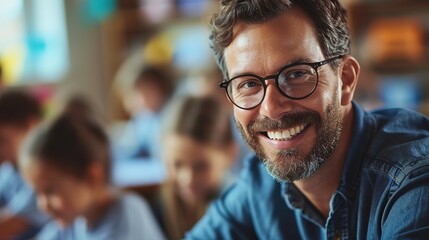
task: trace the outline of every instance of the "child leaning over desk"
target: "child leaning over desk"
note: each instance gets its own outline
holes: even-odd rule
[[[47,240],[104,240],[165,239],[158,227],[146,202],[140,197],[127,193],[122,193],[110,187],[110,167],[109,142],[102,128],[96,123],[87,117],[65,113],[44,124],[31,134],[27,140],[20,154],[19,165],[25,179],[36,191],[38,204],[41,209],[50,215],[55,220],[44,227],[36,239]]]

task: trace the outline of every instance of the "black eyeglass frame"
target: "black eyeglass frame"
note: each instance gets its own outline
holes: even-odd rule
[[[233,78],[219,83],[219,88],[225,88],[227,96],[234,105],[241,109],[248,110],[255,108],[261,104],[265,97],[267,85],[265,81],[270,79],[274,79],[277,88],[281,94],[288,98],[295,100],[300,100],[308,97],[314,92],[317,87],[319,81],[318,68],[324,65],[344,57],[344,55],[340,55],[330,58],[326,59],[322,61],[312,63],[300,62],[284,65],[276,74],[263,77],[253,74],[244,74],[236,76]],[[278,80],[281,72],[282,72],[286,69],[295,66],[299,65],[307,65],[311,67],[315,70],[317,79],[316,83],[311,91],[306,95],[302,97],[293,97],[289,96],[281,90]],[[264,94],[259,103],[252,107],[246,108],[237,105],[231,98],[228,92],[228,86],[233,80],[245,76],[254,77],[259,80],[262,84],[264,88]]]

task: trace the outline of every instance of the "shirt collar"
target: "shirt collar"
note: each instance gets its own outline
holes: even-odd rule
[[[362,164],[370,142],[370,137],[373,130],[366,113],[363,108],[354,102],[353,101],[354,119],[354,124],[353,135],[345,161],[342,175],[339,186],[337,190],[347,201],[351,201],[354,199],[359,183]]]
[[[310,221],[323,227],[325,223],[324,217],[322,215],[305,197],[296,186],[292,183],[283,183],[281,186],[283,197],[287,205],[290,209],[294,209],[300,211],[305,218]]]

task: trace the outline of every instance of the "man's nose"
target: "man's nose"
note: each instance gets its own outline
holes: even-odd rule
[[[282,94],[275,84],[274,79],[266,81],[267,86],[265,96],[261,104],[260,109],[260,114],[271,119],[276,120],[280,119],[283,114],[292,111],[292,107],[291,100]]]

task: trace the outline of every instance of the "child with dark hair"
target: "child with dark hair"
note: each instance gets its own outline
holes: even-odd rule
[[[51,216],[55,220],[44,227],[37,239],[48,240],[75,240],[87,239],[96,240],[119,239],[123,240],[140,239],[160,239],[164,238],[156,223],[148,206],[144,199],[129,193],[121,193],[111,188],[110,183],[110,166],[109,141],[102,128],[94,121],[83,115],[78,115],[74,113],[64,113],[44,124],[34,131],[27,140],[21,152],[19,165],[25,179],[37,192],[37,201],[40,208]]]
[[[39,124],[42,118],[42,110],[39,101],[32,95],[24,90],[12,89],[7,89],[0,92],[0,208],[2,213],[0,215],[0,236],[4,239],[28,239],[38,231],[49,218],[43,214],[38,210],[34,193],[24,182],[17,168],[17,155],[23,141],[30,131]]]
[[[159,134],[160,130],[160,123],[164,113],[163,109],[175,91],[175,81],[171,74],[171,70],[157,66],[148,65],[143,67],[134,80],[132,89],[124,96],[124,104],[131,117],[129,122],[123,133],[114,140],[117,147],[119,158],[123,158],[127,159],[134,158],[143,158],[155,160],[159,160],[160,144]]]
[[[162,141],[164,149],[164,158],[168,171],[168,178],[161,190],[158,212],[165,231],[169,239],[181,239],[184,235],[199,219],[205,212],[207,206],[218,194],[226,181],[226,172],[236,158],[238,151],[238,146],[234,139],[228,111],[216,99],[209,97],[187,96],[175,98],[167,108],[168,115],[163,123]]]

